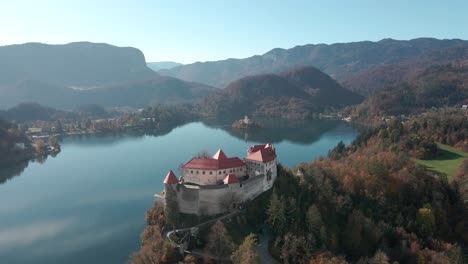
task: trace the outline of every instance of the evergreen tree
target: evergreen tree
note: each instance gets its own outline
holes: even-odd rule
[[[271,197],[269,206],[267,212],[268,218],[267,220],[268,222],[276,233],[281,234],[282,234],[286,225],[287,220],[286,217],[286,207],[285,203],[282,199],[282,197],[278,197],[278,196],[275,191],[274,191]]]
[[[321,228],[323,224],[322,220],[321,215],[316,205],[311,205],[313,206],[310,206],[306,214],[307,224],[310,231],[315,235],[319,235],[320,231]]]

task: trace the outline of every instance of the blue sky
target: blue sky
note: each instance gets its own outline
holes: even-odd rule
[[[468,1],[406,1],[394,0],[390,1],[370,0],[343,1],[333,0],[316,1],[270,0],[231,1],[223,0],[185,0],[150,1],[138,0],[93,0],[70,1],[64,0],[10,0],[0,0],[0,45],[4,45],[29,42],[40,42],[58,44],[79,41],[104,42],[119,46],[132,46],[141,49],[145,54],[147,61],[159,61],[170,60],[185,63],[232,58],[242,58],[264,53],[276,47],[287,48],[310,43],[329,43],[368,40],[376,41],[384,38],[407,39],[421,37],[454,38],[468,39]]]

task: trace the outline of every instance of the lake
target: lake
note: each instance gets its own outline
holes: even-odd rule
[[[0,263],[20,263],[125,263],[131,253],[139,247],[139,236],[145,225],[144,219],[145,211],[152,206],[154,193],[158,193],[163,189],[162,181],[170,168],[179,176],[177,169],[180,164],[187,161],[194,155],[204,150],[213,153],[221,147],[228,156],[244,157],[249,146],[256,143],[273,143],[276,148],[279,162],[292,168],[299,162],[312,160],[324,155],[342,139],[348,145],[355,137],[358,131],[342,121],[328,121],[320,120],[296,122],[265,120],[265,129],[246,133],[234,129],[220,121],[214,120],[187,124],[160,135],[114,135],[67,138],[62,141],[62,153],[41,162],[32,162],[1,170],[0,199]]]

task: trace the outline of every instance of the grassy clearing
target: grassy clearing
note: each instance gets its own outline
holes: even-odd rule
[[[468,153],[463,152],[456,149],[447,145],[442,144],[438,144],[441,153],[437,157],[433,159],[428,160],[424,160],[414,159],[416,163],[423,165],[434,171],[441,173],[446,174],[449,180],[452,178],[464,159],[468,159]]]

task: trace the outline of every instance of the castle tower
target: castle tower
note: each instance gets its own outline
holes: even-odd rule
[[[223,149],[220,149],[214,154],[213,159],[218,160],[222,160],[227,159],[227,157],[223,151],[221,150]]]
[[[164,186],[170,185],[174,185],[178,184],[178,180],[176,176],[175,175],[171,169],[167,174],[163,182],[166,185]]]

